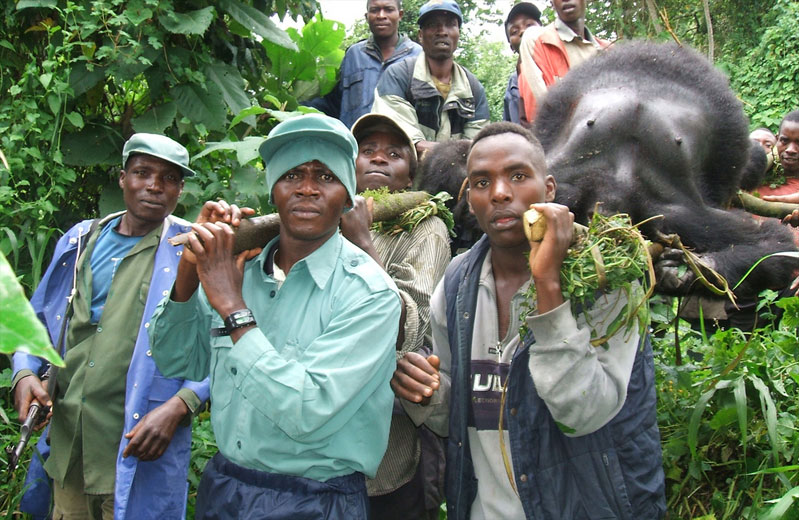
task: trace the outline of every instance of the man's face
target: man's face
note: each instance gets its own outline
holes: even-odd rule
[[[273,202],[277,206],[281,221],[281,233],[285,233],[287,237],[295,240],[324,242],[337,230],[344,208],[349,206],[349,198],[345,187],[333,173],[321,161],[315,160],[292,168],[277,180],[273,187],[272,196]]]
[[[398,4],[397,0],[370,0],[367,5],[367,12],[365,15],[370,31],[376,39],[385,39],[397,34],[399,21],[402,17],[404,12],[398,8]]]
[[[580,19],[585,17],[586,7],[586,0],[552,0],[553,6],[559,18],[567,24],[575,22]]]
[[[776,137],[769,131],[761,129],[758,129],[751,132],[749,136],[751,140],[752,139],[760,143],[761,147],[765,150],[769,155],[776,142]]]
[[[540,26],[540,23],[534,18],[526,14],[522,13],[515,16],[510,22],[507,28],[507,35],[511,49],[514,53],[518,53],[521,40],[525,30],[529,27],[534,26]]]
[[[184,185],[182,171],[172,163],[150,155],[140,154],[129,157],[125,169],[120,172],[119,185],[123,192],[123,197],[129,218],[135,219],[136,223],[151,228],[161,224],[165,218],[173,212]]]
[[[549,202],[554,200],[556,184],[552,176],[545,175],[545,164],[535,164],[532,146],[522,135],[506,133],[483,138],[476,143],[469,154],[467,165],[469,190],[468,197],[470,210],[475,216],[481,229],[487,234],[492,247],[507,248],[529,248],[523,229],[522,216],[532,203]]]
[[[457,16],[451,13],[443,11],[438,11],[430,14],[425,17],[419,31],[419,40],[424,52],[427,57],[436,60],[443,60],[451,58],[457,47],[459,39],[460,29]]]
[[[357,189],[359,193],[367,189],[376,189],[387,187],[392,192],[407,189],[411,184],[410,170],[411,152],[406,141],[395,133],[386,131],[376,131],[359,140],[359,152],[356,162],[356,171]]]
[[[786,174],[793,176],[799,176],[799,122],[788,121],[784,121],[781,126],[776,145],[777,152]]]

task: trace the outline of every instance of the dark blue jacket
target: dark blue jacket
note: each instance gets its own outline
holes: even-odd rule
[[[380,51],[372,37],[358,42],[349,47],[341,63],[339,81],[331,92],[324,96],[303,103],[315,108],[330,116],[338,119],[349,128],[361,116],[370,112],[374,99],[374,92],[378,81],[384,70],[391,64],[411,56],[415,56],[421,52],[421,46],[401,34],[393,55],[384,62]]]
[[[648,337],[636,356],[624,406],[610,422],[596,432],[580,437],[568,437],[561,432],[536,390],[528,368],[529,348],[535,339],[528,337],[515,355],[510,368],[506,401],[506,413],[515,480],[527,519],[657,519],[665,515],[664,477],[656,409],[653,354]],[[481,265],[489,248],[485,235],[472,249],[452,261],[445,274],[448,331],[451,353],[451,389],[447,456],[446,495],[449,520],[468,519],[477,489],[467,432],[467,417],[471,395],[470,372],[471,343]]]
[[[514,70],[510,76],[503,100],[503,120],[521,124],[519,112],[519,107],[520,99],[518,83],[518,72]]]

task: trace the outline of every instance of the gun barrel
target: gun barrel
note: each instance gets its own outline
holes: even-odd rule
[[[26,419],[22,425],[20,431],[20,438],[13,450],[10,445],[6,450],[8,455],[9,460],[8,471],[13,472],[17,467],[22,454],[29,441],[38,417],[41,406],[36,401],[30,405]]]

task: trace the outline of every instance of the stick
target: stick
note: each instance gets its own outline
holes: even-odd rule
[[[242,220],[239,226],[235,229],[234,254],[250,249],[262,247],[279,234],[280,226],[280,216],[276,213],[267,215],[258,216]],[[384,221],[396,218],[403,213],[430,199],[430,195],[425,192],[416,191],[391,194],[375,199],[373,211],[373,222]],[[179,234],[167,240],[174,246],[187,244],[191,232]]]
[[[777,202],[771,202],[765,201],[746,192],[739,191],[736,197],[733,197],[731,201],[732,205],[759,216],[769,217],[781,219],[799,209],[799,204],[793,204]]]

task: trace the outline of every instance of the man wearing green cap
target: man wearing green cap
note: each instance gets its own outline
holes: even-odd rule
[[[147,331],[153,310],[172,285],[182,250],[169,245],[166,239],[189,229],[189,223],[171,215],[183,187],[183,176],[195,174],[188,166],[189,157],[185,148],[164,135],[135,133],[123,147],[123,169],[118,178],[127,210],[98,220],[81,222],[68,231],[57,243],[54,257],[30,302],[50,333],[51,341],[62,351],[67,365],[58,371],[56,392],[49,397],[40,378],[46,367],[43,360],[24,354],[14,355],[14,397],[20,417],[25,418],[32,400],[54,408],[48,435],[42,435],[37,448],[46,459],[42,472],[40,457],[34,457],[28,476],[29,488],[20,508],[40,518],[49,514],[49,477],[53,479],[54,518],[135,519],[185,517],[186,481],[191,444],[190,415],[208,396],[208,384],[163,377],[152,359]]]
[[[332,518],[365,519],[369,509],[364,476],[374,477],[387,445],[393,398],[389,382],[395,366],[395,345],[399,327],[400,301],[395,285],[373,259],[339,234],[339,220],[355,199],[356,140],[340,121],[321,115],[307,115],[286,120],[273,129],[259,151],[266,165],[267,188],[280,216],[280,234],[263,248],[232,255],[233,229],[205,209],[192,227],[196,234],[189,242],[192,253],[183,256],[171,295],[158,307],[150,329],[157,364],[171,376],[211,376],[213,426],[220,452],[207,464],[198,492],[197,518]],[[228,221],[233,223],[243,212],[231,206]]]

